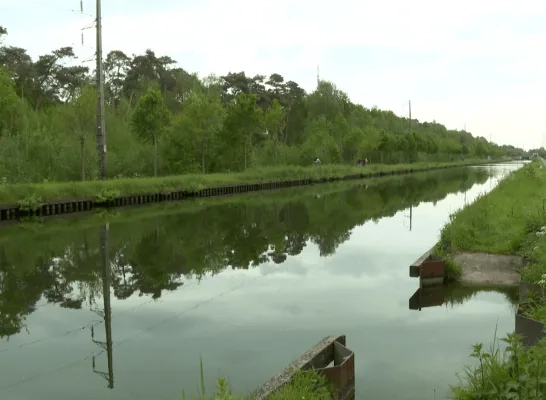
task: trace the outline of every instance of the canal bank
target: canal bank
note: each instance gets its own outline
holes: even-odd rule
[[[370,165],[363,167],[336,165],[305,167],[279,167],[248,171],[243,173],[189,175],[170,177],[120,179],[100,181],[31,184],[0,185],[0,221],[11,220],[27,216],[46,216],[88,211],[94,208],[103,208],[120,207],[194,198],[231,195],[256,191],[277,189],[344,180],[352,180],[379,177],[389,175],[398,175],[472,165],[486,164],[482,159],[445,163],[420,163],[404,165]]]
[[[87,212],[37,217],[33,216],[1,222],[0,238],[9,240],[17,235],[30,233],[35,234],[45,230],[49,236],[63,230],[80,229],[99,226],[106,222],[133,223],[138,220],[148,220],[175,213],[191,214],[195,212],[199,213],[205,208],[250,206],[257,205],[264,206],[288,202],[304,202],[324,196],[335,197],[344,193],[362,190],[369,192],[371,196],[366,196],[366,202],[358,211],[365,220],[377,215],[385,216],[404,208],[415,206],[424,201],[440,201],[449,193],[468,189],[471,185],[485,183],[490,176],[487,168],[467,168],[463,167],[430,172],[420,172],[409,175],[399,175],[368,179],[364,181],[335,182],[312,186],[303,186],[270,191],[266,193],[250,192],[234,196],[224,196],[212,198],[195,198],[180,202],[168,202],[156,204],[128,207],[117,207],[113,209],[91,210]]]
[[[546,320],[546,305],[544,291],[546,284],[546,171],[544,160],[536,160],[509,175],[490,193],[452,215],[448,224],[443,227],[439,241],[435,248],[435,253],[444,257],[455,279],[466,285],[505,285],[519,288],[519,302],[515,322],[515,333],[521,336],[521,340],[509,334],[506,338],[509,346],[504,359],[504,352],[498,352],[498,343],[491,352],[481,348],[475,348],[475,355],[481,362],[467,374],[453,392],[457,399],[464,399],[509,392],[542,393],[546,390],[546,370],[536,366],[537,359],[546,360],[546,343],[534,349],[527,346],[536,345],[544,336],[544,324]],[[514,362],[519,363],[519,368],[514,370]],[[517,388],[512,386],[514,381],[519,382]],[[533,376],[530,380],[523,379],[527,376]]]
[[[54,219],[38,226],[27,225],[20,234],[3,236],[0,242],[0,268],[6,285],[0,305],[5,320],[0,335],[10,339],[0,342],[0,398],[50,398],[72,400],[76,392],[83,399],[120,399],[180,398],[180,391],[185,388],[188,398],[197,393],[200,380],[199,361],[203,360],[206,391],[211,395],[218,377],[228,377],[235,394],[248,394],[282,370],[327,334],[346,334],[348,347],[355,353],[355,378],[357,398],[396,399],[442,398],[454,380],[453,371],[464,364],[469,344],[490,338],[491,328],[498,320],[500,333],[514,328],[510,304],[502,293],[453,291],[445,294],[449,307],[435,307],[419,313],[408,308],[408,300],[415,291],[415,282],[407,277],[407,265],[436,242],[439,229],[447,222],[448,214],[488,190],[513,166],[495,165],[491,167],[492,179],[470,171],[489,170],[488,166],[430,173],[426,180],[414,175],[384,180],[384,185],[348,185],[347,190],[323,191],[331,185],[319,185],[300,189],[309,194],[283,199],[281,195],[298,189],[274,192],[275,201],[243,200],[243,196],[203,201],[200,207],[185,210],[182,202],[168,213],[137,217],[160,205],[129,210],[101,225],[71,220],[72,227],[55,228],[64,221]]]

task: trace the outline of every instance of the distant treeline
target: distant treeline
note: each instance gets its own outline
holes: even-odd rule
[[[351,102],[346,94],[330,82],[321,81],[315,91],[307,93],[295,82],[287,80],[279,74],[248,76],[241,71],[201,79],[179,67],[169,56],[157,56],[151,49],[140,55],[130,56],[119,50],[109,52],[104,61],[105,73],[108,176],[153,176],[155,147],[158,174],[163,175],[193,172],[216,172],[241,171],[250,167],[276,165],[309,165],[317,156],[324,163],[355,163],[359,159],[367,158],[373,163],[395,163],[420,161],[444,161],[468,157],[520,155],[520,150],[510,146],[498,146],[481,137],[473,137],[469,132],[450,130],[436,122],[411,121],[411,134],[408,119],[376,108],[369,109]],[[90,179],[97,177],[97,156],[95,136],[97,95],[92,74],[88,67],[74,64],[74,53],[71,47],[60,48],[33,60],[24,49],[11,45],[6,41],[7,29],[0,29],[0,182],[33,182]]]

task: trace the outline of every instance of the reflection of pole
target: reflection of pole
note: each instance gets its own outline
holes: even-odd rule
[[[413,206],[411,205],[410,204],[409,211],[409,216],[405,215],[403,217],[403,226],[406,227],[406,222],[405,218],[409,218],[409,230],[411,233],[412,229],[412,210]]]
[[[411,100],[408,101],[409,107],[409,132],[411,135],[412,131],[412,123],[411,106]]]
[[[114,389],[113,363],[112,340],[111,317],[110,292],[111,268],[109,254],[109,224],[107,223],[101,228],[100,241],[101,245],[102,277],[103,284],[104,324],[105,328],[106,342],[103,342],[94,340],[94,331],[91,327],[92,341],[107,351],[107,355],[108,373],[103,372],[95,369],[95,357],[93,357],[92,366],[94,372],[102,376],[108,381],[108,388]]]

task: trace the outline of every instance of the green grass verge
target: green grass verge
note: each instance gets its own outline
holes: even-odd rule
[[[216,174],[199,174],[150,178],[132,178],[101,181],[70,182],[32,184],[0,184],[0,204],[17,204],[26,205],[31,208],[35,204],[52,200],[78,198],[95,198],[104,200],[120,196],[138,194],[165,193],[177,190],[185,190],[192,191],[219,186],[249,183],[263,183],[267,182],[306,179],[335,178],[341,178],[347,175],[362,173],[371,174],[381,172],[402,171],[410,169],[415,171],[461,165],[468,165],[483,164],[484,160],[468,160],[464,162],[400,164],[392,165],[369,165],[362,168],[354,166],[338,165],[326,165],[307,167],[284,166],[256,169],[240,173]]]
[[[457,279],[460,274],[460,267],[452,263],[452,256],[460,252],[482,252],[494,254],[506,254],[519,255],[532,258],[543,265],[546,260],[546,248],[543,241],[537,240],[536,232],[544,225],[544,220],[546,201],[546,169],[541,161],[536,161],[510,174],[495,188],[487,196],[481,196],[473,203],[455,213],[450,216],[450,222],[442,229],[439,243],[435,246],[435,252],[447,258],[447,269],[452,278]],[[540,266],[533,265],[523,271],[523,279],[529,281],[537,281],[546,270]]]
[[[521,338],[514,334],[510,334],[499,340],[507,347],[502,350],[495,331],[495,337],[489,349],[484,348],[483,344],[479,343],[473,346],[471,356],[474,360],[474,365],[465,367],[463,371],[457,375],[459,380],[458,384],[452,386],[452,398],[458,400],[502,400],[515,399],[520,400],[543,399],[546,392],[546,340],[541,341],[536,347],[524,347],[521,343]]]
[[[240,203],[250,206],[255,205],[260,207],[278,203],[284,204],[291,201],[302,201],[311,197],[315,198],[317,193],[323,196],[343,193],[352,188],[360,188],[365,183],[358,181],[338,181],[315,186],[302,186],[270,191],[266,194],[257,192],[242,193],[236,196],[201,198],[193,198],[178,202],[166,202],[142,206],[105,209],[95,209],[88,212],[59,215],[46,218],[36,217],[26,217],[15,223],[4,226],[0,230],[0,243],[5,240],[13,241],[22,234],[33,234],[58,235],[59,231],[74,230],[80,231],[87,228],[96,227],[105,223],[134,223],[138,220],[150,219],[175,213],[201,213],[205,208]],[[389,191],[391,197],[398,206],[396,210],[412,205],[416,206],[422,201],[437,201],[443,199],[449,192],[456,192],[463,181],[473,183],[485,181],[487,174],[478,170],[466,175],[455,170],[441,170],[443,171],[419,172],[409,175],[397,175],[366,179],[365,185],[369,194],[374,190]],[[397,189],[401,186],[409,189],[402,194],[407,197],[401,197]],[[372,207],[370,199],[366,198],[368,208]],[[386,202],[379,205],[389,210]],[[377,204],[373,202],[373,209]]]
[[[284,386],[266,398],[269,400],[294,400],[298,399],[313,400],[331,400],[333,396],[334,391],[332,386],[325,377],[313,370],[307,371],[297,371],[292,377],[290,383]],[[242,396],[233,394],[229,383],[227,379],[223,378],[218,379],[215,392],[211,394],[207,393],[205,387],[205,381],[203,365],[203,361],[200,359],[200,380],[199,395],[189,398],[183,389],[182,394],[182,400],[254,400],[252,396]]]
[[[435,249],[436,253],[446,257],[449,272],[455,279],[460,273],[460,267],[452,263],[453,256],[460,252],[483,252],[493,254],[520,255],[529,261],[521,271],[523,282],[537,283],[544,287],[546,282],[546,167],[541,161],[537,160],[510,174],[492,191],[451,216],[450,221],[442,230],[440,240]],[[472,356],[476,362],[459,375],[459,383],[452,387],[454,398],[462,400],[479,399],[541,399],[546,391],[546,341],[541,342],[538,346],[527,348],[522,345],[521,338],[513,333],[500,340],[507,344],[505,351],[499,348],[496,336],[492,346],[488,351],[480,344],[475,344]],[[546,323],[546,303],[538,297],[526,305],[526,315]]]
[[[313,371],[297,372],[293,377],[291,382],[266,398],[269,400],[295,400],[299,399],[312,400],[331,400],[333,391],[326,378]],[[182,398],[184,400],[256,400],[251,396],[234,395],[226,379],[219,379],[215,393],[207,394],[203,389],[199,396],[190,398],[183,393]]]

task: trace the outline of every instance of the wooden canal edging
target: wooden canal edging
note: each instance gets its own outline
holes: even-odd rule
[[[259,183],[236,184],[218,187],[206,188],[195,191],[189,191],[181,189],[163,193],[147,193],[120,196],[105,201],[95,197],[49,200],[37,205],[31,209],[20,204],[8,204],[0,205],[0,223],[4,221],[12,221],[21,217],[36,216],[40,217],[87,211],[96,208],[108,208],[121,207],[169,201],[176,201],[191,198],[199,198],[232,195],[257,191],[287,188],[330,182],[348,180],[354,180],[406,174],[452,168],[457,168],[479,164],[446,165],[417,169],[406,169],[368,173],[364,172],[345,176],[315,179],[304,179],[285,181],[275,181]]]
[[[420,282],[420,288],[431,286],[443,285],[445,278],[445,260],[441,257],[433,254],[434,247],[420,257],[413,263],[409,266],[409,273],[412,278],[418,277]]]
[[[421,310],[422,308],[435,307],[443,305],[445,300],[445,291],[443,285],[437,285],[439,286],[434,286],[419,288],[417,290],[409,299],[409,310]]]
[[[534,298],[544,301],[544,289],[538,284],[534,284],[520,283],[520,299],[517,311],[515,317],[515,333],[522,335],[522,342],[524,346],[533,346],[546,337],[546,328],[545,324],[532,318],[525,316],[524,313],[527,305]]]
[[[440,257],[433,254],[434,247],[421,256],[413,263],[409,266],[409,275],[413,278],[419,278],[419,287],[409,300],[409,310],[421,310],[421,308],[438,306],[442,305],[445,300],[445,295],[443,287],[445,279],[445,260]]]
[[[334,396],[332,400],[354,400],[355,396],[355,382],[354,353],[346,347],[346,336],[328,336],[323,339],[263,385],[252,394],[251,398],[257,400],[265,400],[270,396],[291,382],[294,375],[299,371],[303,371],[314,370],[325,376],[328,381],[334,386],[335,390]]]

